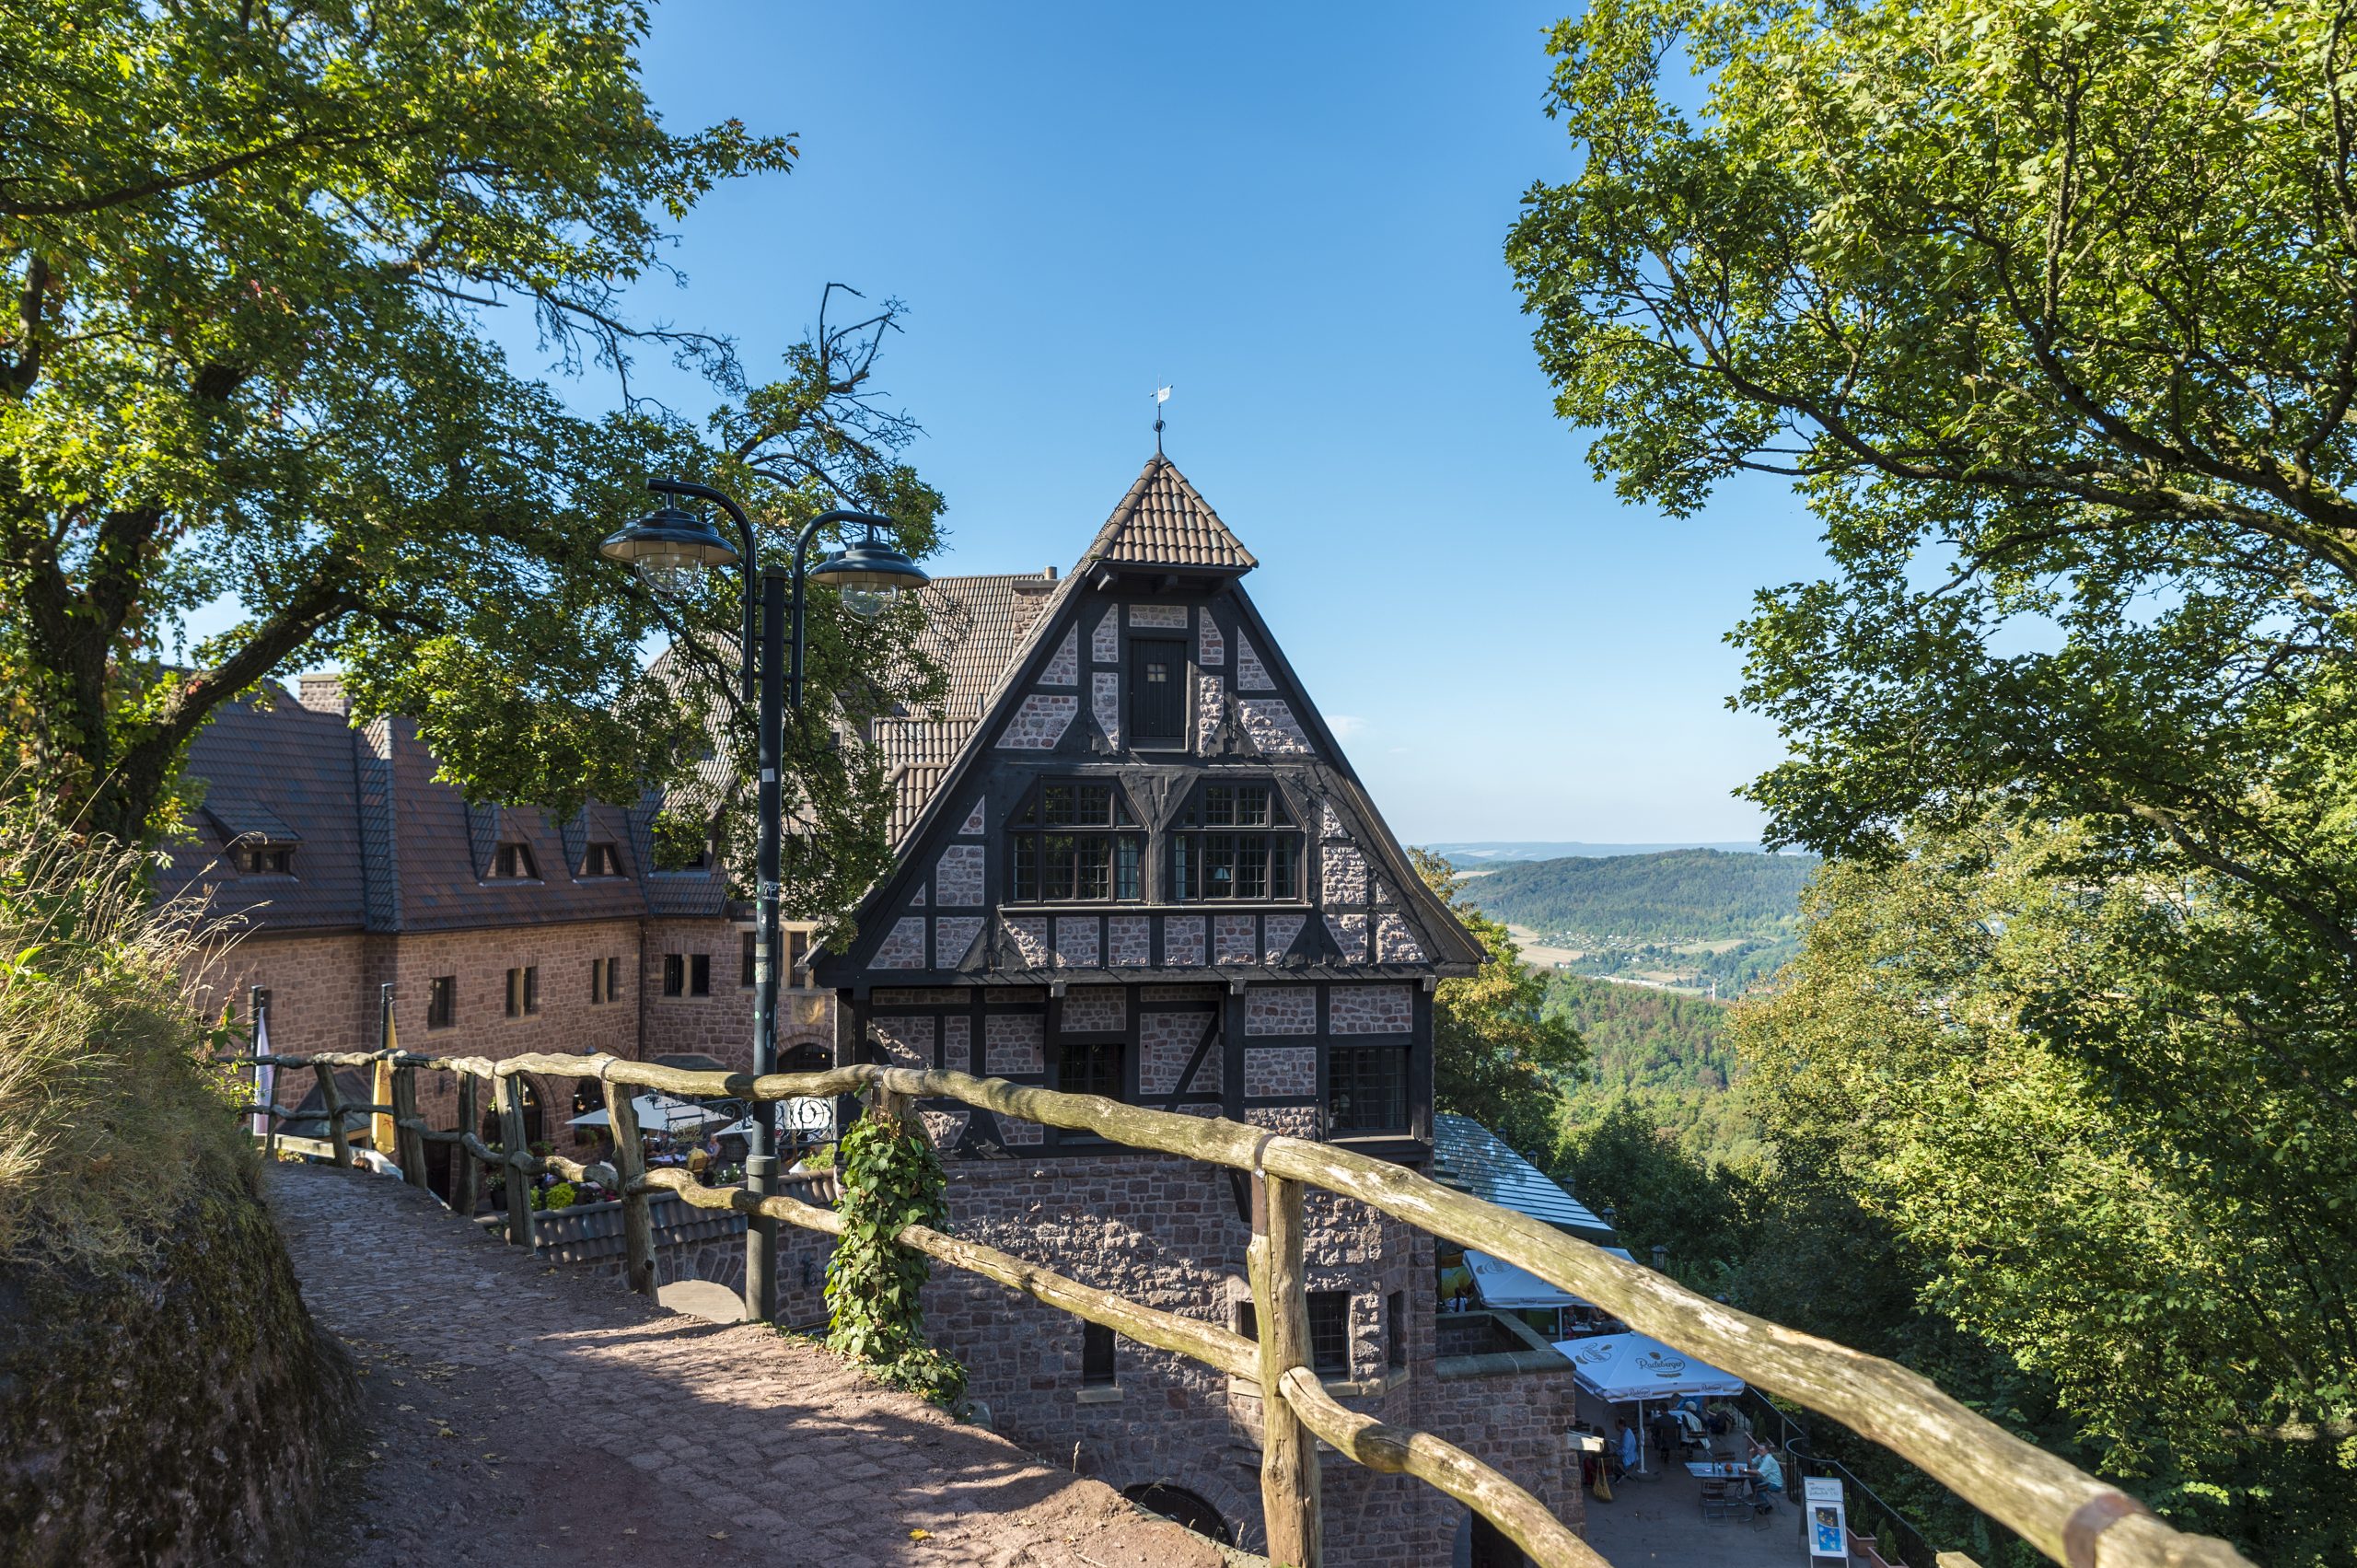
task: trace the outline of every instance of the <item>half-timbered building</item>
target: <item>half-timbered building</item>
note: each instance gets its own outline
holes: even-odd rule
[[[882,722],[875,736],[897,769],[901,835],[895,871],[858,908],[854,940],[816,959],[818,983],[835,988],[838,1059],[947,1068],[1253,1124],[1422,1166],[1433,1154],[1433,990],[1441,978],[1472,973],[1481,949],[1419,879],[1244,585],[1260,563],[1172,463],[1157,453],[1067,575],[941,579],[933,588],[951,694],[942,712]],[[1257,1527],[1259,1389],[963,1277],[937,1279],[927,1293],[930,1331],[959,1357],[1000,1431],[1248,1545]],[[1250,1330],[1245,1192],[1225,1171],[941,1102],[919,1109],[947,1165],[956,1227],[1134,1298]],[[1309,1308],[1317,1371],[1357,1409],[1456,1437],[1576,1516],[1560,1451],[1570,1401],[1570,1366],[1532,1339],[1444,1358],[1436,1345],[1432,1238],[1358,1205],[1313,1195]],[[1407,1483],[1333,1463],[1325,1471],[1327,1537],[1338,1561],[1379,1564],[1445,1561],[1464,1511]],[[1553,1363],[1561,1377],[1483,1379]]]

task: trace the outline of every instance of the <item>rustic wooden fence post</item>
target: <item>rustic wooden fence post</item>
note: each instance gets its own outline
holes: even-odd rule
[[[327,1121],[327,1136],[332,1154],[332,1162],[338,1169],[351,1167],[352,1159],[343,1127],[343,1105],[333,1078],[331,1066],[322,1063],[315,1067]]]
[[[652,1298],[657,1292],[648,1192],[634,1190],[645,1171],[641,1132],[630,1085],[606,1085],[610,1125],[613,1142],[612,1163],[621,1181],[625,1251],[623,1279],[626,1288]]]
[[[420,1128],[414,1067],[396,1064],[392,1076],[392,1098],[396,1130],[397,1157],[407,1183],[422,1191],[428,1189],[425,1163],[425,1144]]]
[[[481,1192],[479,1165],[471,1151],[461,1143],[457,1146],[457,1158],[452,1176],[451,1207],[460,1217],[472,1219]],[[478,1134],[479,1112],[478,1079],[470,1073],[458,1073],[458,1131],[462,1136]]]
[[[1261,1480],[1267,1554],[1271,1562],[1296,1568],[1319,1568],[1322,1562],[1320,1481],[1315,1441],[1295,1414],[1281,1386],[1289,1368],[1312,1366],[1305,1284],[1303,1187],[1297,1180],[1258,1173],[1253,1177],[1253,1236],[1248,1255],[1258,1332],[1263,1430]]]
[[[529,1248],[534,1244],[528,1178],[520,1161],[529,1154],[525,1146],[526,1130],[522,1101],[523,1086],[519,1075],[505,1073],[496,1078],[496,1092],[502,1129],[503,1162],[505,1167],[504,1181],[508,1219],[506,1237],[510,1244]]]

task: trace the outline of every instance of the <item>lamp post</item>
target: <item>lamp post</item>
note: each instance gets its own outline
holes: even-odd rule
[[[883,612],[900,589],[921,587],[928,577],[913,562],[877,536],[889,519],[862,512],[832,509],[814,517],[799,531],[789,569],[760,563],[756,529],[743,508],[725,493],[687,480],[650,480],[648,489],[664,496],[713,502],[730,517],[743,543],[739,549],[697,515],[668,504],[602,540],[600,554],[631,563],[656,592],[674,595],[692,587],[704,572],[739,564],[743,580],[743,622],[740,639],[742,696],[759,702],[759,818],[753,1069],[756,1076],[775,1071],[780,939],[781,780],[784,712],[802,706],[806,653],[805,584],[810,577],[838,587],[845,608],[865,620]],[[774,1318],[775,1219],[756,1215],[749,1224],[744,1293],[747,1318],[765,1321]],[[777,1184],[776,1134],[764,1107],[756,1102],[746,1163],[748,1186],[759,1199],[775,1195]],[[820,529],[842,522],[864,525],[865,539],[809,567],[807,552]]]

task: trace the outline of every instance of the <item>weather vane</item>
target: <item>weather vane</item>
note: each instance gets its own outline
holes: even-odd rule
[[[1154,394],[1155,408],[1155,416],[1153,428],[1155,435],[1157,456],[1163,455],[1163,432],[1166,426],[1161,407],[1168,401],[1173,389],[1172,386],[1166,384],[1157,387]]]

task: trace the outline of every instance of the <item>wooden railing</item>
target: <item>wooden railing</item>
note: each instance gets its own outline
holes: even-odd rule
[[[319,1074],[332,1158],[347,1160],[342,1105],[331,1069],[392,1063],[392,1107],[405,1179],[423,1187],[424,1142],[456,1143],[468,1152],[453,1205],[472,1212],[476,1162],[506,1168],[507,1239],[528,1247],[533,1219],[522,1177],[545,1171],[610,1186],[623,1196],[626,1283],[652,1295],[656,1278],[646,1194],[668,1190],[698,1207],[763,1215],[819,1232],[841,1234],[839,1214],[793,1198],[702,1187],[682,1171],[644,1169],[632,1095],[608,1095],[615,1159],[589,1164],[526,1153],[519,1074],[598,1077],[610,1086],[759,1101],[868,1093],[877,1114],[904,1118],[916,1099],[941,1099],[1239,1170],[1251,1176],[1253,1235],[1248,1257],[1259,1342],[1219,1325],[1131,1302],[993,1248],[914,1225],[899,1234],[900,1243],[1148,1345],[1187,1356],[1261,1388],[1263,1420],[1261,1484],[1269,1557],[1304,1568],[1321,1562],[1318,1438],[1367,1469],[1416,1477],[1484,1516],[1543,1568],[1593,1568],[1604,1561],[1527,1491],[1434,1434],[1390,1426],[1336,1403],[1312,1372],[1303,1260],[1305,1190],[1316,1186],[1510,1263],[1594,1303],[1639,1330],[1832,1419],[1892,1450],[2067,1568],[2251,1568],[2225,1541],[2174,1530],[2130,1495],[2009,1434],[1897,1364],[1746,1314],[1523,1214],[1478,1200],[1390,1162],[1226,1120],[1184,1115],[954,1073],[867,1065],[761,1076],[676,1069],[606,1056],[526,1055],[497,1061],[364,1051],[257,1059]],[[414,1074],[424,1069],[459,1075],[459,1131],[433,1131],[417,1116]],[[494,1151],[471,1132],[479,1082],[495,1086],[505,1148]]]

